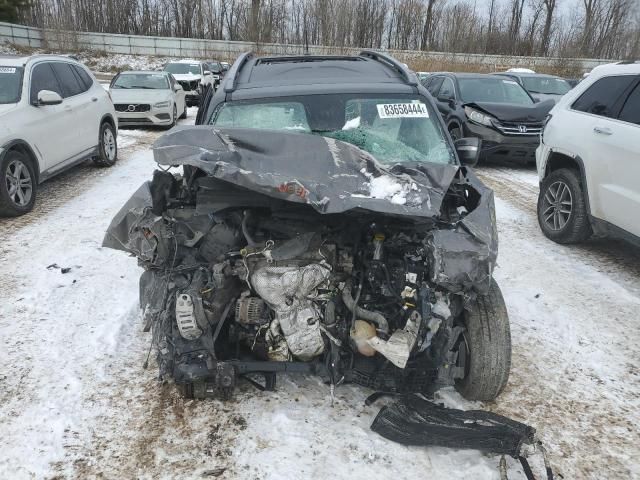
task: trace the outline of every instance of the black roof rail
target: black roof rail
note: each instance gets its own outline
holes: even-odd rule
[[[224,77],[228,77],[228,80],[225,81],[224,89],[225,93],[230,93],[236,90],[237,80],[240,71],[246,62],[253,57],[253,52],[245,52],[239,56],[235,62]]]
[[[372,50],[364,50],[360,52],[361,56],[367,57],[387,64],[400,73],[408,85],[414,86],[418,86],[418,79],[416,74],[408,69],[406,66],[391,56],[383,53]]]

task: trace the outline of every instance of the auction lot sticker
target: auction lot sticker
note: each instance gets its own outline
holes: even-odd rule
[[[397,103],[395,104],[378,104],[377,106],[379,117],[384,119],[391,118],[409,118],[418,117],[429,118],[428,111],[424,103]]]
[[[7,73],[12,74],[16,73],[16,68],[14,67],[0,67],[0,73]]]

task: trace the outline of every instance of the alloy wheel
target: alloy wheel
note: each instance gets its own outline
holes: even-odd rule
[[[542,214],[543,220],[548,227],[554,231],[558,231],[564,228],[571,216],[572,210],[572,196],[571,191],[568,185],[562,181],[556,181],[550,185],[543,197]]]
[[[8,194],[9,197],[14,204],[21,207],[28,205],[31,199],[33,192],[33,185],[32,178],[26,165],[20,160],[15,159],[9,162],[5,173],[5,177]]]
[[[115,138],[113,132],[110,128],[105,128],[103,135],[103,143],[104,151],[106,156],[109,161],[113,161],[115,157],[116,153],[116,145]]]

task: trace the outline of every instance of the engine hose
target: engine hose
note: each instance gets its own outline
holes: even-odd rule
[[[381,314],[377,312],[373,312],[357,306],[355,301],[351,293],[351,287],[346,284],[342,291],[342,299],[346,307],[358,317],[376,324],[379,330],[384,333],[388,333],[389,329],[388,323],[385,317]]]
[[[253,239],[250,235],[248,229],[247,225],[249,217],[250,217],[250,211],[245,209],[241,225],[242,232],[246,240],[249,247],[255,247],[258,245]]]

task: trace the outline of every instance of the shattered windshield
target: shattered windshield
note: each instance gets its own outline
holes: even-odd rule
[[[169,86],[166,74],[120,74],[115,80],[111,88],[140,89],[168,89]]]
[[[571,89],[570,85],[563,79],[550,77],[536,77],[532,76],[530,77],[523,77],[522,81],[525,87],[529,92],[533,93],[557,95],[564,95]]]
[[[213,117],[211,123],[221,127],[287,130],[320,135],[352,144],[370,153],[383,164],[411,163],[423,163],[456,164],[455,155],[431,106],[420,96],[396,95],[386,97],[340,94],[336,95],[311,95],[307,96],[239,101],[223,104]]]
[[[16,103],[20,100],[22,79],[22,67],[16,67],[0,66],[0,104],[5,104]]]
[[[200,75],[201,73],[199,64],[177,63],[170,63],[165,66],[164,70],[173,74],[187,74]]]

